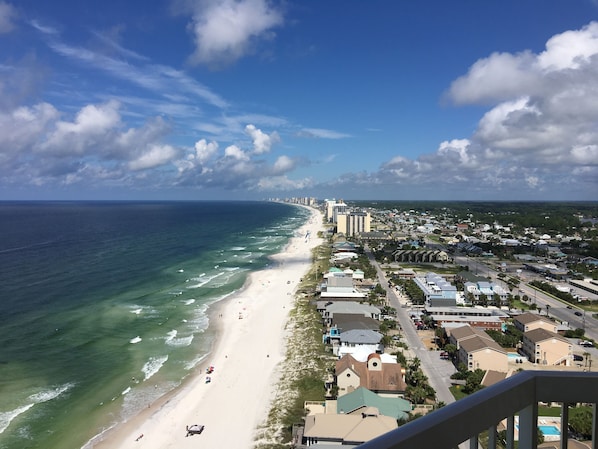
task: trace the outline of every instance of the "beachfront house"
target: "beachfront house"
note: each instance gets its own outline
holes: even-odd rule
[[[325,280],[325,284],[321,288],[320,296],[322,300],[338,301],[342,300],[357,301],[361,301],[366,298],[366,294],[356,289],[352,275],[348,275],[341,271],[331,271],[324,276]]]
[[[333,324],[334,316],[337,314],[342,314],[346,315],[348,314],[357,315],[370,318],[376,320],[380,320],[381,310],[377,307],[352,301],[338,301],[334,302],[330,301],[318,301],[316,306],[318,311],[322,316],[325,324],[329,326]]]
[[[522,351],[527,356],[529,361],[533,363],[546,366],[551,365],[557,365],[570,366],[572,357],[571,352],[572,347],[568,340],[556,333],[547,330],[542,327],[523,333],[523,342]]]
[[[385,416],[389,416],[395,419],[404,421],[408,420],[413,405],[407,400],[403,398],[391,397],[385,397],[375,393],[363,387],[360,387],[354,391],[339,397],[337,400],[336,412],[340,414],[350,414],[359,413],[371,407],[377,408],[380,414]]]
[[[303,432],[302,444],[309,446],[316,444],[327,444],[337,446],[356,446],[368,441],[397,428],[398,426],[396,419],[388,416],[381,415],[375,407],[370,407],[366,409],[358,412],[347,414],[314,414],[306,416],[305,421],[305,426]]]
[[[346,331],[341,331],[339,343],[339,347],[333,347],[333,354],[338,355],[340,351],[348,352],[358,348],[365,348],[374,353],[382,353],[384,349],[384,345],[382,343],[383,334],[376,331],[365,329],[353,329]]]
[[[335,376],[339,397],[357,390],[361,386],[373,392],[388,395],[400,396],[406,390],[405,377],[406,370],[398,363],[384,363],[380,354],[373,353],[368,356],[367,361],[361,362],[350,355],[345,355],[336,362],[335,371]]]

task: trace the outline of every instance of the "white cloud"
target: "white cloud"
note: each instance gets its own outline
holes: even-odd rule
[[[554,36],[547,41],[546,50],[539,54],[534,54],[528,50],[516,54],[504,53],[495,53],[474,63],[467,73],[453,82],[448,92],[448,97],[458,104],[481,103],[509,100],[523,96],[546,95],[546,92],[552,92],[565,81],[569,70],[583,70],[595,66],[598,53],[598,22],[592,22],[579,30],[568,31]]]
[[[52,39],[48,43],[51,49],[63,56],[85,63],[92,67],[105,72],[119,79],[129,82],[166,97],[179,92],[181,98],[195,97],[203,100],[210,105],[219,108],[226,108],[229,104],[218,95],[182,71],[167,66],[156,64],[149,64],[135,65],[127,61],[110,57],[98,52],[85,48],[71,46],[57,40]],[[143,59],[140,55],[133,59]]]
[[[118,111],[120,104],[113,100],[104,104],[98,105],[87,105],[80,110],[73,122],[60,121],[55,124],[55,129],[41,146],[42,150],[57,153],[83,153],[91,146],[104,139],[107,133],[120,124],[120,115]]]
[[[145,153],[129,163],[129,167],[133,170],[143,170],[153,168],[164,165],[174,159],[177,155],[177,150],[173,147],[169,145],[151,145]]]
[[[218,150],[218,143],[213,141],[208,143],[205,139],[201,139],[195,143],[195,157],[199,163],[203,164],[209,160]]]
[[[205,0],[196,2],[192,22],[192,28],[196,45],[196,50],[190,59],[192,63],[199,64],[218,65],[231,63],[244,56],[249,52],[253,50],[252,46],[257,39],[271,38],[273,28],[280,26],[283,22],[282,12],[266,0]]]
[[[538,56],[538,63],[541,68],[546,71],[561,70],[569,68],[574,69],[578,69],[582,63],[587,63],[590,58],[598,53],[598,22],[593,22],[579,30],[567,31],[553,37],[546,42],[546,50]]]
[[[499,192],[506,192],[520,199],[525,194],[532,197],[540,191],[559,196],[578,182],[591,191],[598,190],[598,90],[595,83],[598,78],[598,23],[594,22],[579,30],[562,33],[548,40],[545,51],[538,54],[527,51],[515,54],[495,53],[474,63],[466,74],[452,83],[449,94],[456,103],[471,103],[492,102],[490,109],[481,118],[474,133],[466,139],[455,139],[442,142],[435,152],[423,154],[413,160],[399,155],[382,165],[378,172],[356,177],[356,183],[361,183],[439,188],[447,191],[455,189],[466,195],[492,196]]]
[[[52,27],[45,25],[41,24],[39,21],[35,20],[30,20],[29,24],[39,31],[45,34],[50,35],[55,35],[59,34],[58,30]]]
[[[47,103],[40,103],[31,107],[27,107],[23,106],[6,113],[0,113],[0,134],[2,138],[0,142],[0,173],[6,173],[15,167],[7,161],[16,161],[32,147],[58,117],[59,113],[53,106]]]
[[[282,173],[287,172],[291,170],[295,167],[295,163],[292,159],[287,156],[282,156],[278,157],[274,164],[273,168],[274,172],[278,173]]]
[[[299,131],[298,136],[303,137],[312,138],[335,139],[341,139],[351,137],[351,135],[331,130],[326,129],[314,128],[304,128]]]
[[[11,4],[4,1],[0,1],[0,34],[5,33],[12,31],[15,27],[14,21],[17,16],[17,12],[15,8]]]
[[[249,160],[249,156],[241,149],[237,146],[235,145],[231,145],[226,148],[225,149],[225,157],[229,157],[240,161],[247,161]]]
[[[309,178],[305,178],[297,180],[292,180],[285,176],[275,176],[271,177],[263,178],[258,181],[257,187],[260,191],[289,191],[308,188],[314,185],[313,180]]]
[[[516,55],[505,53],[494,53],[490,57],[479,60],[471,67],[466,75],[459,78],[452,83],[449,92],[449,96],[456,104],[484,103],[516,97],[537,89],[539,75],[534,66],[534,56],[527,51]]]
[[[250,124],[245,127],[245,132],[252,138],[254,150],[253,150],[255,154],[259,154],[266,153],[270,151],[273,144],[278,142],[280,139],[278,133],[274,132],[269,135],[256,128],[254,125]]]

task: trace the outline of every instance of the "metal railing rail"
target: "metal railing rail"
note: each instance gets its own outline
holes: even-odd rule
[[[470,448],[478,448],[478,434],[489,430],[489,448],[496,448],[496,427],[502,420],[507,419],[507,447],[513,448],[514,420],[515,415],[519,415],[519,449],[537,449],[538,402],[551,402],[562,403],[561,412],[561,427],[563,435],[567,437],[568,421],[568,408],[565,404],[578,403],[593,403],[592,449],[597,449],[597,433],[598,373],[587,372],[539,371],[523,371],[494,385],[444,407],[428,415],[424,416],[359,446],[360,449],[451,449],[468,440]],[[561,438],[561,449],[567,449],[567,438]]]

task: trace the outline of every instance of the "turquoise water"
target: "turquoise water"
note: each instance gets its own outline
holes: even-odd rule
[[[560,431],[556,426],[550,425],[541,425],[537,427],[542,431],[542,433],[546,436],[560,436]]]
[[[305,209],[281,204],[256,202],[153,203],[0,203],[0,357],[0,449],[50,448],[79,449],[104,430],[134,414],[177,386],[207,354],[214,338],[210,330],[207,313],[210,305],[238,291],[249,273],[267,267],[270,255],[280,251],[309,214]]]

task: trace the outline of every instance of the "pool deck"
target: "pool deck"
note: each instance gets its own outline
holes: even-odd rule
[[[561,422],[560,417],[540,416],[538,419],[538,426],[552,426],[556,427],[559,431],[559,435],[544,435],[544,439],[546,442],[555,441],[560,441],[561,435]],[[518,440],[518,427],[519,429],[518,420],[518,416],[515,416],[515,422],[514,437],[517,442]]]

